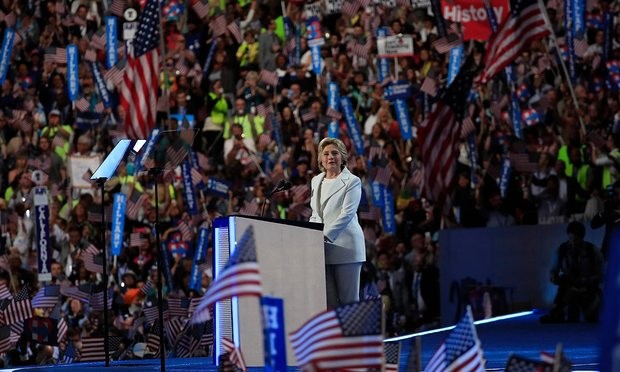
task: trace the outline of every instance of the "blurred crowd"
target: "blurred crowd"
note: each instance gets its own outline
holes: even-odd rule
[[[547,38],[533,44],[515,63],[517,105],[523,114],[521,130],[516,132],[510,114],[510,88],[500,77],[472,90],[464,110],[474,126],[462,135],[451,208],[443,208],[424,197],[424,164],[417,139],[403,140],[393,103],[384,97],[385,83],[378,80],[376,29],[385,26],[387,34],[413,35],[414,56],[389,60],[391,79],[411,83],[413,94],[406,99],[414,135],[439,97],[421,90],[422,83],[429,78],[441,92],[448,78],[448,54],[440,54],[432,45],[439,37],[437,19],[427,7],[412,7],[410,2],[357,2],[354,10],[321,15],[320,69],[315,73],[306,34],[304,2],[248,1],[166,1],[162,11],[162,65],[158,104],[158,125],[170,129],[189,123],[196,131],[192,154],[192,181],[199,211],[188,210],[180,168],[166,172],[158,182],[146,173],[134,173],[135,164],[122,162],[113,178],[106,183],[104,193],[88,180],[89,165],[99,163],[125,134],[125,113],[119,103],[119,76],[129,44],[123,44],[124,10],[144,5],[134,0],[17,1],[1,0],[2,31],[11,26],[17,31],[7,75],[0,92],[0,200],[2,235],[0,281],[15,295],[26,286],[32,296],[44,285],[36,280],[37,262],[32,191],[37,183],[49,187],[49,225],[53,256],[52,283],[62,286],[61,314],[69,328],[58,348],[19,338],[14,349],[4,354],[5,366],[59,362],[70,341],[79,349],[80,338],[101,335],[103,315],[86,301],[77,299],[66,288],[88,288],[91,294],[102,290],[102,274],[88,269],[83,256],[91,245],[101,250],[101,203],[110,210],[115,192],[128,196],[124,245],[120,255],[110,258],[112,295],[111,333],[123,338],[114,358],[138,358],[154,356],[146,345],[153,326],[142,310],[155,302],[156,264],[155,221],[158,215],[170,273],[164,289],[167,298],[199,298],[212,280],[209,252],[201,266],[201,283],[189,288],[198,228],[207,227],[219,216],[236,213],[302,221],[309,219],[310,179],[317,174],[317,143],[328,134],[329,123],[337,121],[337,135],[349,147],[349,169],[363,180],[365,190],[359,213],[367,242],[368,258],[363,270],[363,297],[382,296],[389,307],[388,333],[400,334],[437,324],[439,315],[438,231],[443,228],[487,227],[587,220],[617,207],[620,149],[620,27],[617,2],[587,0],[585,47],[575,59],[574,103],[555,48],[562,50],[565,31],[561,6],[549,4],[548,11],[558,44]],[[341,96],[349,97],[364,140],[364,153],[357,152],[345,121],[328,110],[327,83],[337,83]],[[67,66],[56,52],[76,43],[79,54],[79,97],[72,103],[67,92]],[[108,15],[118,16],[119,63],[107,68],[101,38]],[[373,204],[373,180],[392,192],[392,216]],[[100,64],[113,104],[105,108],[88,61]],[[465,52],[479,64],[484,55],[485,42],[466,41]],[[598,19],[609,12],[616,21],[613,32],[607,34]],[[282,178],[293,182],[292,189],[266,197]],[[394,219],[395,229],[385,233],[386,218]],[[106,241],[110,242],[110,216],[106,216]],[[49,316],[50,309],[33,309],[37,316]],[[211,187],[214,180],[226,185],[224,190]],[[207,349],[196,348],[192,355],[205,355]],[[505,159],[510,159],[511,172],[505,173]],[[471,150],[477,151],[476,163],[471,163]],[[474,146],[466,144],[473,134]]]

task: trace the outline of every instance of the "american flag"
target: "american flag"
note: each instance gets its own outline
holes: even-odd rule
[[[77,286],[73,286],[69,285],[68,281],[61,283],[61,289],[60,287],[61,294],[67,297],[77,299],[85,303],[89,303],[92,289],[91,288],[91,284],[84,284]]]
[[[400,342],[385,342],[384,345],[385,365],[384,372],[398,372],[399,368],[399,364]]]
[[[207,321],[205,325],[205,330],[200,340],[200,347],[204,349],[206,349],[213,344],[214,339],[213,334],[214,333],[213,328],[213,322],[211,321]]]
[[[340,120],[342,117],[342,115],[338,110],[331,107],[330,106],[327,110],[326,115],[333,119],[334,120]]]
[[[353,17],[358,11],[360,7],[359,1],[355,0],[345,0],[342,5],[341,11],[343,15],[347,16],[348,17]]]
[[[127,65],[127,61],[128,60],[124,59],[120,61],[115,65],[104,73],[104,79],[111,81],[114,85],[118,86],[123,82],[125,71]]]
[[[537,171],[538,167],[538,162],[530,160],[530,153],[510,153],[510,161],[512,168],[519,172],[524,173],[533,173]]]
[[[305,323],[302,327],[290,334],[290,340],[299,366],[306,366],[311,365],[320,370],[338,370],[354,368],[380,368],[383,363],[383,340],[381,327],[382,305],[380,300],[358,302],[341,306],[318,314]]]
[[[237,43],[241,44],[243,41],[243,36],[239,25],[235,22],[234,21],[229,24],[228,23],[227,29],[230,34],[234,37],[237,42]]]
[[[243,215],[252,216],[257,216],[260,212],[261,207],[256,199],[257,198],[251,198],[253,199],[249,201],[245,201],[243,205],[239,211],[239,214]]]
[[[192,8],[198,17],[201,19],[208,17],[210,10],[209,4],[204,2],[201,0],[196,0],[192,6]]]
[[[127,218],[135,220],[137,218],[139,210],[147,199],[147,196],[141,192],[134,189],[131,195],[127,198],[126,209],[126,214]]]
[[[153,303],[151,303],[150,307],[148,304],[143,307],[143,311],[146,318],[147,319],[147,323],[150,324],[154,323],[158,318],[159,320],[159,310],[157,304]],[[167,308],[167,304],[163,307]]]
[[[175,68],[176,72],[178,75],[187,76],[189,69],[187,65],[186,61],[184,57],[180,57],[177,61],[174,68]]]
[[[97,59],[97,51],[91,48],[90,48],[85,51],[84,58],[87,61],[91,62],[95,62]]]
[[[277,73],[275,71],[271,71],[263,69],[260,72],[259,77],[259,81],[263,83],[268,85],[277,86],[279,82],[279,78]]]
[[[439,38],[435,40],[432,44],[432,46],[438,53],[443,54],[449,53],[451,49],[455,48],[461,45],[462,43],[460,36],[458,34],[450,33],[444,37]]]
[[[60,293],[60,285],[47,285],[39,290],[32,299],[32,307],[37,308],[54,308],[59,301]]]
[[[0,283],[0,300],[4,299],[8,299],[12,298],[12,296],[8,288],[5,283]]]
[[[476,128],[471,116],[468,116],[463,119],[461,131],[461,137],[465,138],[469,136],[471,134],[476,132]]]
[[[12,301],[8,304],[7,308],[3,312],[6,325],[7,324],[13,324],[24,320],[33,317],[31,301],[29,296],[28,287],[24,286],[14,297]]]
[[[140,289],[140,293],[144,296],[147,296],[149,291],[150,291],[153,286],[153,282],[149,278],[143,285]]]
[[[47,62],[61,64],[66,64],[67,60],[66,49],[57,47],[48,47],[50,48],[45,48],[44,53],[44,61]]]
[[[177,341],[187,323],[187,319],[179,317],[173,317],[164,322],[164,328],[166,332],[166,336],[171,344],[176,344]]]
[[[432,78],[427,76],[424,80],[419,90],[434,97],[437,95],[438,89],[437,83],[435,79]]]
[[[90,306],[92,311],[104,311],[104,292],[102,291],[104,290],[92,293],[90,301]],[[108,290],[108,301],[107,308],[109,311],[112,307],[114,290],[110,287]]]
[[[387,165],[383,167],[378,167],[376,168],[376,172],[374,176],[374,181],[386,186],[388,186],[390,183],[391,178],[392,174],[392,168]]]
[[[579,39],[574,39],[574,45],[575,55],[578,57],[583,57],[587,51],[589,46],[586,37],[583,37]]]
[[[434,110],[426,119],[419,130],[419,137],[422,141],[421,150],[422,159],[425,166],[425,190],[428,197],[439,204],[444,206],[444,212],[449,211],[450,205],[449,199],[452,187],[458,152],[458,142],[461,132],[460,122],[464,114],[465,102],[472,82],[471,59],[461,69],[454,81],[442,95]]]
[[[81,355],[80,361],[101,361],[105,359],[104,342],[104,337],[82,337],[82,346],[80,355]],[[114,353],[120,348],[121,337],[108,337],[109,350],[110,354]]]
[[[82,97],[76,101],[75,104],[75,108],[80,112],[85,112],[89,111],[90,105],[90,104],[86,98],[84,97]]]
[[[158,2],[154,0],[148,0],[139,18],[139,23],[134,44],[134,55],[128,57],[128,64],[125,70],[124,82],[121,86],[120,102],[126,113],[125,126],[128,137],[132,139],[145,139],[155,125],[156,117],[157,92],[159,79],[159,54],[158,47],[160,39]]]
[[[10,326],[6,325],[7,326],[1,326],[0,329],[0,353],[6,352],[6,351],[10,350],[11,346],[10,336],[11,330]]]
[[[272,113],[273,111],[273,109],[271,105],[265,104],[260,104],[256,106],[257,114],[262,117],[266,117]]]
[[[140,247],[143,243],[147,242],[147,238],[143,237],[141,233],[137,232],[136,233],[132,233],[130,234],[129,245],[131,247]]]
[[[367,206],[369,207],[365,210],[360,209],[359,214],[359,218],[363,220],[372,221],[376,221],[380,219],[381,213],[380,209],[378,207],[372,206]]]
[[[115,15],[119,17],[123,17],[123,14],[126,6],[127,0],[113,0],[111,4],[109,6],[108,10],[110,14]]]
[[[10,325],[11,332],[10,335],[10,342],[13,344],[17,343],[21,337],[22,334],[24,330],[24,323],[25,321],[19,321],[19,322],[11,324]],[[30,319],[26,320],[26,321],[30,321]]]
[[[155,323],[151,328],[148,335],[147,340],[147,347],[149,351],[156,355],[159,355],[160,343],[159,327],[159,323]]]
[[[191,301],[189,298],[185,297],[183,298],[168,298],[168,307],[170,316],[172,317],[176,316],[185,318],[188,317],[188,312]]]
[[[82,258],[84,263],[84,267],[89,271],[95,273],[103,273],[103,258],[98,248],[91,244],[83,251]]]
[[[0,16],[0,20],[4,20],[4,21],[8,27],[12,27],[15,25],[16,21],[16,16],[14,12],[12,11],[6,14],[0,12],[1,18]]]
[[[105,48],[106,39],[106,35],[104,29],[102,28],[96,32],[91,35],[90,40],[89,47],[93,48],[97,50],[101,50]]]
[[[484,60],[485,67],[482,71],[481,75],[477,78],[477,82],[485,83],[492,78],[520,55],[524,50],[529,48],[533,42],[551,33],[546,23],[538,2],[535,0],[511,0],[510,14],[506,21],[501,25],[497,33],[493,34],[487,46],[486,54]]]
[[[73,342],[69,342],[71,343],[68,343],[65,350],[63,354],[63,357],[61,361],[61,364],[69,364],[73,363],[76,359],[77,355],[76,354],[76,350],[74,345]]]
[[[484,371],[484,367],[483,352],[473,322],[473,318],[470,307],[468,306],[465,314],[459,323],[450,332],[446,339],[432,356],[425,369],[430,372],[437,371],[458,371],[462,370],[475,371]]]
[[[552,372],[554,367],[553,363],[548,363],[543,361],[535,360],[528,359],[517,355],[511,354],[506,364],[505,371],[508,372]]]
[[[229,353],[229,358],[230,362],[237,366],[237,367],[243,371],[247,371],[247,367],[244,360],[241,350],[235,345],[233,341],[225,337],[223,337],[221,341],[223,349],[225,353]]]
[[[209,27],[212,32],[213,37],[217,38],[221,36],[226,33],[227,27],[226,20],[225,16],[221,14],[222,15],[215,16],[209,23]]]
[[[305,123],[315,120],[317,117],[316,113],[312,110],[310,109],[306,109],[308,110],[303,111],[301,115],[302,121]]]
[[[177,143],[170,146],[166,149],[166,168],[170,169],[175,168],[181,163],[187,154],[187,149],[181,144]]]
[[[230,257],[228,262],[221,271],[216,275],[214,280],[203,297],[203,299],[194,312],[192,319],[192,323],[203,322],[211,318],[208,308],[216,302],[236,296],[262,296],[261,281],[255,247],[253,226],[250,226],[243,234]]]

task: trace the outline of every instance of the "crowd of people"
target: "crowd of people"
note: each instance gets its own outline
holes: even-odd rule
[[[79,351],[82,338],[102,336],[103,312],[88,299],[102,291],[102,274],[87,264],[91,245],[101,250],[101,203],[110,208],[116,192],[127,195],[124,247],[110,262],[112,294],[111,333],[122,337],[113,358],[141,358],[157,355],[147,346],[154,322],[143,311],[155,302],[156,267],[155,222],[158,216],[170,271],[164,290],[168,299],[199,298],[213,278],[208,259],[200,267],[202,279],[190,287],[194,247],[199,227],[208,227],[216,217],[236,213],[305,221],[310,218],[310,179],[319,172],[317,144],[330,133],[342,139],[349,154],[346,167],[362,180],[362,199],[358,214],[366,243],[367,259],[362,268],[362,297],[381,296],[389,308],[388,332],[396,335],[437,324],[439,316],[438,233],[439,229],[555,223],[590,219],[609,211],[607,199],[619,192],[620,122],[620,26],[617,1],[588,1],[585,47],[575,58],[574,102],[555,49],[561,48],[565,29],[561,7],[548,5],[550,20],[558,45],[550,37],[534,43],[514,62],[516,105],[523,114],[521,130],[515,130],[511,116],[510,87],[499,77],[472,90],[464,110],[473,127],[461,136],[451,209],[425,198],[424,167],[416,134],[446,85],[449,58],[432,47],[445,20],[433,15],[430,6],[412,7],[408,1],[386,2],[354,1],[355,8],[318,15],[324,44],[320,46],[320,65],[315,68],[305,22],[310,12],[303,2],[249,1],[189,1],[166,1],[162,11],[162,46],[157,126],[170,129],[190,124],[196,131],[191,158],[197,213],[188,209],[180,168],[156,180],[146,173],[134,173],[135,163],[123,162],[103,192],[87,178],[89,160],[101,161],[125,133],[125,113],[119,102],[119,76],[129,44],[123,43],[124,9],[135,8],[139,14],[143,2],[132,0],[0,1],[2,31],[12,26],[17,33],[0,96],[0,199],[3,253],[0,281],[15,297],[25,287],[32,297],[45,285],[37,281],[37,249],[35,239],[33,187],[40,184],[49,188],[49,229],[53,258],[51,283],[61,286],[60,308],[34,308],[34,315],[47,318],[57,310],[68,326],[65,337],[54,345],[45,345],[15,334],[14,348],[4,353],[3,366],[60,362],[71,344]],[[414,93],[405,99],[414,137],[404,141],[394,104],[383,95],[388,83],[379,80],[375,32],[382,27],[388,35],[413,35],[413,56],[389,60],[389,80],[408,82]],[[329,108],[328,83],[337,83],[340,95],[349,98],[363,138],[364,151],[358,151],[346,122]],[[67,88],[67,65],[56,54],[70,43],[78,46],[80,95],[71,102]],[[106,16],[118,17],[118,64],[106,67],[105,43],[100,42]],[[89,63],[99,64],[113,105],[105,107]],[[379,207],[373,198],[373,182],[390,191],[392,208]],[[485,42],[465,41],[465,53],[480,64],[485,52]],[[292,189],[266,197],[282,178],[293,182]],[[609,14],[616,20],[612,32],[605,32],[605,22],[594,22]],[[436,95],[421,87],[428,78],[440,89]],[[197,347],[183,355],[201,355],[208,349]],[[210,187],[215,180],[226,185],[224,191]],[[510,159],[511,172],[507,173],[505,159]],[[74,291],[89,293],[80,300]],[[395,226],[387,233],[388,218]],[[187,320],[191,311],[177,318]]]

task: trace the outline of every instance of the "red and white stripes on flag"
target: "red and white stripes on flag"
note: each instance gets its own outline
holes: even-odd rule
[[[1,283],[0,286],[0,300],[4,299],[8,299],[12,298],[12,296],[8,288],[5,283]]]
[[[126,6],[127,0],[113,0],[111,4],[109,6],[108,10],[110,14],[115,15],[119,17],[123,17],[123,14]]]
[[[438,88],[437,83],[435,79],[432,78],[427,76],[424,80],[419,90],[433,97],[437,96]]]
[[[49,47],[44,50],[44,61],[47,62],[61,64],[66,64],[67,60],[66,49],[57,47]]]
[[[268,85],[277,86],[279,82],[279,78],[277,73],[275,71],[271,71],[263,69],[260,72],[259,77],[259,81]]]
[[[199,323],[211,319],[209,311],[209,307],[219,301],[233,297],[248,296],[261,296],[262,292],[261,281],[255,247],[253,227],[251,225],[243,234],[231,255],[228,262],[220,272],[216,275],[215,279],[204,295],[202,301],[196,308],[191,321],[193,323]]]
[[[342,14],[348,17],[352,17],[357,13],[360,8],[360,3],[356,0],[346,0],[342,3],[342,7],[341,10]]]
[[[432,44],[432,46],[438,53],[443,54],[449,53],[451,49],[455,48],[462,44],[461,38],[458,34],[450,33],[449,34],[436,40]]]
[[[326,115],[333,119],[334,120],[339,120],[342,118],[342,114],[337,110],[331,107],[329,107],[326,112]]]
[[[8,305],[7,307],[3,312],[5,324],[13,324],[30,318],[33,316],[31,302],[28,292],[27,286],[24,286]]]
[[[104,79],[109,80],[115,85],[120,85],[123,81],[125,72],[126,64],[126,60],[123,60],[116,65],[112,67],[104,73]]]
[[[236,347],[233,341],[225,337],[224,336],[221,340],[222,347],[225,353],[229,353],[229,358],[230,362],[237,366],[237,367],[243,371],[247,371],[247,367],[240,348]]]
[[[574,45],[575,55],[578,57],[583,57],[587,51],[589,46],[586,37],[584,37],[580,39],[574,39]]]
[[[218,15],[209,22],[209,27],[212,32],[213,37],[219,37],[225,34],[227,30],[227,26],[225,16],[223,15]]]
[[[128,137],[132,139],[145,139],[155,125],[156,117],[157,94],[159,78],[159,53],[158,48],[160,39],[158,1],[154,0],[148,0],[144,10],[140,15],[138,28],[134,45],[134,55],[129,57],[120,92],[120,102],[126,113],[125,127]]]
[[[209,4],[204,2],[201,0],[195,0],[195,1],[192,6],[193,11],[195,12],[197,16],[201,19],[208,17],[210,10]]]
[[[90,48],[88,49],[87,49],[84,55],[84,59],[87,61],[91,62],[95,62],[97,59],[97,54],[96,50]]]
[[[476,129],[475,125],[470,115],[469,117],[464,118],[462,122],[461,133],[461,137],[466,138],[472,133],[475,133]]]
[[[237,42],[237,43],[241,44],[243,41],[243,36],[241,30],[239,26],[236,22],[233,21],[226,27],[229,33],[234,37]]]
[[[523,0],[515,3],[516,6],[510,12],[509,16],[496,33],[492,35],[487,47],[484,63],[485,67],[482,71],[481,75],[476,79],[476,83],[485,83],[501,71],[516,58],[535,41],[550,34],[550,30],[545,21],[543,13],[537,0]]]
[[[96,32],[91,35],[90,40],[89,47],[93,48],[97,50],[103,50],[105,47],[106,40],[106,36],[104,31],[103,29]]]

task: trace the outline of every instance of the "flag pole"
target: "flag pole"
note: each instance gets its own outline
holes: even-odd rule
[[[164,81],[162,93],[162,96],[167,99],[165,107],[166,107],[166,120],[170,120],[170,115],[169,92],[169,84],[168,80],[169,76],[168,71],[165,67],[166,65],[166,51],[164,37],[164,30],[162,25],[163,21],[162,16],[161,6],[159,3],[157,7],[158,8],[159,24],[160,41],[161,57],[159,62],[160,64],[160,71],[164,70],[163,71],[164,75]]]
[[[538,4],[541,9],[541,13],[544,18],[545,24],[548,28],[550,32],[549,36],[551,40],[554,44],[556,53],[563,71],[566,78],[566,82],[574,105],[577,111],[577,116],[583,136],[586,134],[585,125],[583,119],[579,113],[580,108],[576,96],[566,65],[559,50],[556,36],[549,19],[548,13],[544,4],[542,0],[538,0]],[[549,51],[545,49],[547,52]]]

